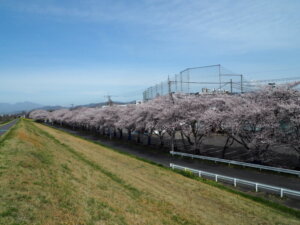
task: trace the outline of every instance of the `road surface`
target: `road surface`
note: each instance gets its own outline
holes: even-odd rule
[[[0,125],[0,137],[2,135],[7,131],[13,126],[17,123],[18,119],[16,119],[12,121],[7,124],[3,125]]]

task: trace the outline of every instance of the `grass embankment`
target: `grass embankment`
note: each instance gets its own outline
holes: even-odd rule
[[[160,224],[299,224],[299,218],[227,191],[183,176],[159,167],[119,153],[48,127],[25,120],[21,120],[16,126],[0,139],[0,224]]]

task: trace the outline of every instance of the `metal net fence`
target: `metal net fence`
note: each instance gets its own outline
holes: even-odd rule
[[[154,98],[160,96],[172,93],[182,93],[191,94],[204,93],[227,92],[243,92],[243,75],[234,73],[225,68],[220,65],[213,65],[209,66],[197,67],[192,68],[188,68],[175,75],[169,78],[165,81],[150,87],[146,89],[143,93],[143,99],[146,101]]]
[[[206,94],[217,93],[241,93],[255,91],[264,87],[267,85],[273,87],[281,85],[287,85],[296,89],[300,90],[300,77],[292,77],[276,79],[260,80],[248,80],[241,74],[235,73],[224,67],[220,65],[213,65],[209,66],[197,67],[192,68],[188,68],[175,75],[170,77],[165,81],[158,84],[150,87],[146,89],[143,93],[143,97],[144,101],[152,99],[158,96],[166,95],[172,93],[194,94],[198,94],[202,93]]]

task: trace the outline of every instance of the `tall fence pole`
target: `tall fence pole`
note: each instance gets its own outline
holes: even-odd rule
[[[243,93],[243,75],[241,73],[241,93]]]
[[[219,63],[218,67],[219,73],[219,90],[221,90],[221,67],[220,69],[221,65]]]
[[[188,72],[187,75],[187,93],[190,94],[190,78],[189,69],[186,71]]]
[[[180,85],[181,93],[183,92],[182,81],[183,83],[182,77],[182,73],[180,73]]]
[[[171,94],[171,82],[169,76],[168,77],[168,92],[170,96]]]

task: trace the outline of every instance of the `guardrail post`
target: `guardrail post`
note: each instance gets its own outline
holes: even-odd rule
[[[236,187],[236,178],[234,178],[234,187]]]
[[[199,177],[201,177],[201,171],[199,171]]]
[[[258,184],[256,182],[255,187],[256,192],[258,192]]]
[[[215,175],[215,180],[217,183],[218,179],[218,175]]]
[[[282,199],[283,195],[283,189],[281,187],[280,192],[280,196]]]

